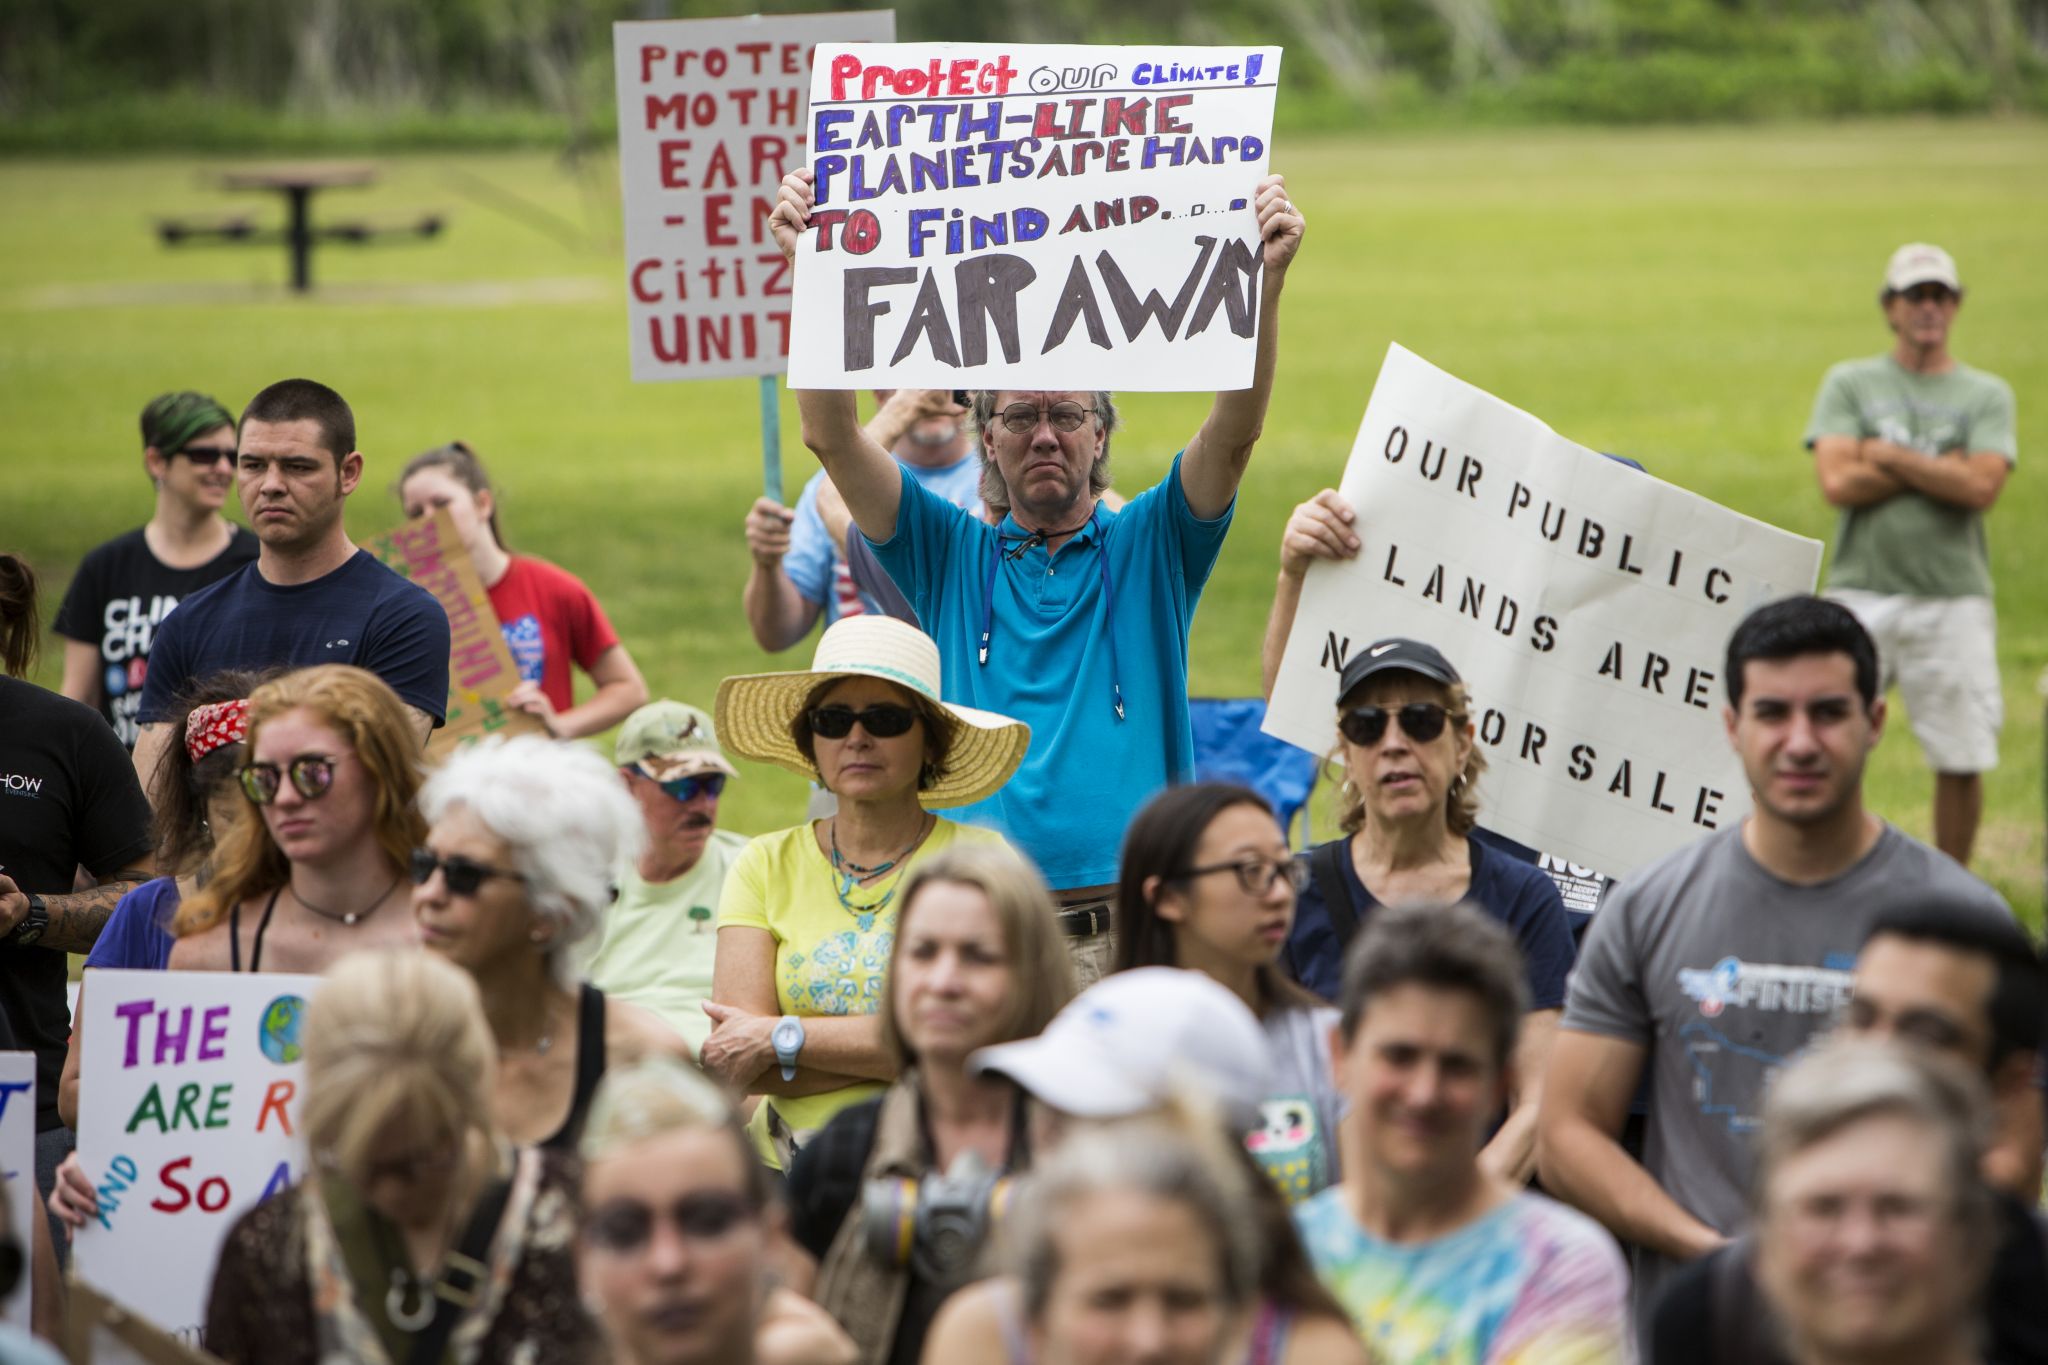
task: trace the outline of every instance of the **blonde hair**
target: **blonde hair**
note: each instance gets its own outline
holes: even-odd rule
[[[467,973],[436,954],[407,946],[351,953],[331,967],[307,1010],[303,1028],[306,1080],[302,1125],[308,1148],[322,1166],[360,1188],[365,1188],[369,1153],[393,1122],[409,1122],[422,1136],[445,1138],[467,1152],[466,1136],[496,1137],[489,1101],[495,1080],[495,1048],[475,985]]]
[[[585,1168],[639,1142],[681,1131],[717,1130],[727,1133],[739,1149],[747,1176],[747,1192],[756,1209],[767,1208],[773,1197],[766,1166],[759,1159],[740,1124],[733,1100],[721,1087],[700,1072],[665,1054],[652,1053],[627,1066],[608,1069],[596,1090],[578,1146]]]
[[[414,803],[421,783],[417,741],[404,705],[380,677],[349,665],[322,665],[291,672],[254,690],[250,697],[245,749],[253,756],[262,725],[291,710],[305,708],[342,736],[369,775],[375,792],[374,834],[394,875],[407,866],[412,850],[424,840],[426,826]],[[215,851],[213,879],[179,906],[170,927],[181,938],[219,925],[232,907],[253,896],[280,889],[290,882],[290,863],[253,810],[250,818],[236,820],[222,835]]]
[[[1467,761],[1445,797],[1445,823],[1453,834],[1466,835],[1476,826],[1479,807],[1476,784],[1488,765],[1481,746],[1475,738],[1470,748]],[[1368,822],[1364,798],[1347,773],[1341,745],[1325,758],[1325,776],[1335,776],[1333,770],[1345,772],[1338,787],[1338,826],[1345,835],[1356,834]],[[1447,713],[1447,732],[1461,732],[1471,721],[1471,701],[1464,683],[1445,684],[1419,674],[1403,673],[1402,677],[1411,678],[1434,690]],[[1369,679],[1356,690],[1366,691],[1376,679]],[[1339,705],[1340,716],[1346,707]],[[1389,724],[1400,723],[1390,718]]]
[[[1012,978],[999,1030],[992,1043],[1037,1036],[1075,994],[1071,958],[1064,943],[1053,899],[1037,869],[1006,844],[954,845],[913,869],[902,888],[895,935],[886,972],[879,1021],[884,1051],[894,1058],[900,1071],[918,1060],[895,1017],[895,980],[912,910],[921,890],[935,883],[954,883],[975,888],[985,896],[999,923]]]

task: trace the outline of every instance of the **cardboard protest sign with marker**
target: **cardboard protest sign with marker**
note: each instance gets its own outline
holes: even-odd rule
[[[87,972],[83,1003],[78,1157],[98,1193],[99,1213],[73,1240],[79,1275],[122,1301],[125,1307],[187,1343],[200,1346],[207,1297],[219,1248],[233,1222],[246,1210],[301,1178],[307,1158],[298,1123],[304,1088],[301,1036],[305,1010],[321,979],[306,975],[94,970]]]
[[[35,1175],[36,1117],[36,1055],[31,1052],[0,1052],[0,1186],[4,1186],[13,1238],[24,1253],[22,1273],[12,1292],[0,1301],[0,1319],[26,1328],[29,1323],[33,1258],[26,1255],[32,1245],[33,1219],[40,1214],[41,1202]]]
[[[813,225],[798,248],[791,387],[1053,388],[1200,391],[1247,388],[1252,383],[1263,261],[1252,197],[1267,168],[1280,49],[926,44],[819,48],[812,74],[810,163],[816,175]]]
[[[1442,371],[1395,344],[1388,353],[1339,489],[1358,512],[1359,557],[1344,563],[1317,561],[1309,570],[1266,720],[1266,731],[1319,754],[1335,747],[1336,683],[1346,658],[1387,636],[1407,636],[1435,644],[1457,667],[1471,691],[1479,744],[1490,766],[1481,784],[1481,822],[1513,838],[1616,877],[1742,817],[1749,805],[1746,782],[1724,734],[1726,640],[1748,610],[1777,598],[1813,590],[1822,547],[1612,461],[1556,434],[1540,420]]]
[[[632,366],[635,381],[782,374],[791,330],[791,283],[787,266],[765,222],[784,174],[804,163],[811,64],[819,43],[890,42],[895,35],[893,11],[617,23],[613,28]]]
[[[425,753],[428,764],[437,764],[461,746],[491,734],[545,733],[545,727],[536,717],[504,706],[504,700],[521,681],[485,588],[445,508],[437,508],[434,513],[367,541],[365,547],[387,566],[431,593],[446,611],[451,626],[451,652],[446,723],[431,736]]]

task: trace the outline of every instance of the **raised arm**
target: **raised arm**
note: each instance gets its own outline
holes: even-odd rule
[[[885,541],[893,538],[901,490],[901,473],[889,450],[877,443],[860,425],[853,390],[796,390],[804,444],[819,458],[858,524],[871,538]],[[810,212],[815,201],[814,176],[808,167],[785,175],[769,222],[786,259],[800,271],[798,247],[808,229]]]
[[[1263,427],[1277,364],[1279,297],[1304,233],[1304,218],[1286,196],[1283,176],[1269,175],[1259,182],[1254,202],[1263,247],[1256,360],[1252,384],[1248,389],[1218,392],[1205,422],[1187,447],[1181,462],[1181,485],[1195,516],[1206,519],[1220,516],[1230,505]]]
[[[1262,696],[1270,700],[1287,642],[1295,619],[1306,571],[1313,560],[1345,560],[1357,556],[1362,544],[1354,529],[1355,512],[1336,490],[1326,488],[1295,508],[1286,525],[1281,548],[1281,566],[1261,652]]]

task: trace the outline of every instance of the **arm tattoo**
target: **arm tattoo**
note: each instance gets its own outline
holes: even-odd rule
[[[50,925],[36,946],[82,954],[90,952],[118,901],[147,877],[131,870],[116,875],[127,879],[104,882],[88,891],[44,898]]]

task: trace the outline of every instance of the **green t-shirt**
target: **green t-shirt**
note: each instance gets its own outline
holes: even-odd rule
[[[720,900],[719,927],[740,925],[766,929],[776,938],[776,995],[781,1012],[797,1016],[838,1016],[876,1013],[883,1005],[883,983],[894,940],[898,906],[893,896],[872,913],[858,913],[841,904],[830,862],[808,823],[757,837],[736,862]],[[941,819],[900,873],[853,893],[855,904],[876,904],[918,865],[955,844],[1000,844],[998,833]],[[881,1083],[863,1083],[816,1095],[768,1100],[791,1129],[802,1132],[820,1127],[842,1108],[882,1091]]]
[[[744,836],[725,830],[714,830],[698,863],[680,877],[665,883],[648,883],[630,868],[620,878],[619,896],[605,916],[599,939],[584,962],[587,978],[607,994],[655,1012],[699,1052],[710,1031],[711,1021],[700,1006],[711,998],[720,894],[727,874],[748,842]]]
[[[1889,354],[1834,365],[1821,386],[1805,438],[1809,449],[1820,436],[1878,437],[1919,451],[1929,459],[1993,451],[2016,463],[2015,403],[2010,385],[1996,376],[1959,364],[1943,374],[1918,374],[1906,370]],[[1872,506],[1844,509],[1827,585],[1889,594],[1931,597],[1991,596],[1992,591],[1982,514],[1906,490]]]

